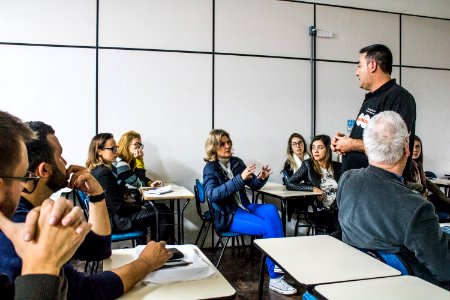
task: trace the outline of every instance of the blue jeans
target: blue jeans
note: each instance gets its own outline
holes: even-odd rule
[[[276,206],[272,204],[251,204],[246,208],[251,212],[248,212],[240,208],[236,210],[233,221],[230,227],[230,232],[240,233],[250,235],[259,235],[265,238],[269,238],[284,237],[282,223]],[[270,279],[271,278],[277,278],[282,276],[274,272],[275,265],[271,259],[267,257],[266,262]]]

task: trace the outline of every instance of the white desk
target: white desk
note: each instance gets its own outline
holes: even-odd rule
[[[445,191],[445,193],[448,195],[446,196],[450,196],[450,180],[448,179],[438,178],[434,178],[436,179],[429,179],[430,181],[440,187],[444,187]]]
[[[144,195],[144,191],[151,188],[146,187],[140,188],[143,196],[143,200],[162,201],[170,201],[170,207],[173,212],[174,210],[174,206],[173,202],[176,201],[177,205],[177,214],[178,241],[179,245],[184,243],[184,211],[188,204],[190,200],[195,198],[195,195],[186,188],[182,186],[177,185],[173,183],[165,183],[166,186],[171,184],[173,191],[171,192],[159,195]],[[160,240],[158,235],[159,229],[158,214],[155,208],[156,214],[156,241]],[[180,200],[184,199],[185,201],[181,207]]]
[[[163,285],[138,283],[135,287],[122,296],[120,299],[149,299],[153,300],[158,299],[168,300],[175,299],[213,299],[217,298],[224,299],[234,299],[236,292],[234,289],[228,282],[195,245],[193,245],[208,263],[218,272],[216,277],[195,281],[177,282]],[[134,249],[121,249],[117,250],[112,250],[112,257],[103,261],[103,270],[108,270],[120,267],[121,266],[132,261]]]
[[[437,185],[445,187],[450,187],[450,180],[448,179],[438,178],[434,178],[436,179],[429,179],[429,180]]]
[[[284,233],[286,236],[286,201],[288,200],[295,201],[295,199],[303,198],[313,196],[318,196],[322,193],[299,191],[288,191],[284,185],[268,181],[260,190],[256,191],[255,202],[257,202],[259,195],[265,195],[273,197],[279,199],[281,204],[282,217],[282,221]]]
[[[260,275],[260,298],[262,295],[262,288],[264,279],[265,263],[265,255],[269,256],[279,267],[289,274],[299,283],[309,289],[316,285],[327,283],[341,282],[355,280],[394,276],[400,275],[399,271],[364,253],[330,236],[322,235],[317,236],[304,236],[283,238],[261,239],[257,239],[253,242],[262,252]]]
[[[450,299],[450,292],[421,279],[413,276],[398,276],[392,277],[348,282],[320,285],[314,288],[314,295],[320,299],[341,300],[358,300],[362,299],[367,300],[401,300],[405,299],[409,300],[440,299]]]

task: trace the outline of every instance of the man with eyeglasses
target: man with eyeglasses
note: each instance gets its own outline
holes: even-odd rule
[[[44,201],[41,207],[31,210],[25,224],[12,223],[9,219],[15,212],[22,189],[22,183],[37,180],[36,176],[27,172],[28,166],[27,152],[25,146],[25,141],[34,137],[32,131],[17,118],[0,110],[0,234],[8,236],[12,242],[18,254],[22,259],[22,265],[21,276],[17,277],[14,286],[5,274],[0,274],[0,294],[3,299],[54,299],[65,299],[67,294],[67,283],[60,271],[61,267],[74,253],[90,229],[89,225],[83,219],[81,210],[72,206],[65,199],[60,198],[55,201],[49,200]],[[40,232],[37,237],[34,232]]]
[[[369,91],[366,95],[356,119],[356,123],[348,137],[342,133],[337,132],[332,142],[332,150],[337,153],[342,155],[342,172],[352,169],[362,168],[368,166],[368,159],[364,152],[363,136],[364,130],[371,120],[374,115],[383,111],[395,111],[401,115],[407,126],[409,132],[413,137],[415,133],[416,113],[416,105],[414,97],[405,89],[397,84],[395,79],[391,78],[393,59],[392,53],[386,45],[376,44],[365,47],[361,49],[356,74],[359,80],[360,88]],[[404,174],[407,180],[411,179],[410,169],[411,159],[409,156],[407,166]],[[414,143],[412,139],[409,146],[412,153]]]
[[[336,199],[339,210],[338,216],[342,231],[342,240],[348,244],[363,249],[381,251],[397,254],[411,270],[409,275],[414,275],[432,283],[448,289],[450,278],[450,242],[440,228],[434,206],[418,193],[411,190],[405,185],[402,174],[411,153],[409,149],[409,136],[407,128],[402,118],[398,113],[391,111],[385,111],[374,116],[364,131],[364,144],[370,165],[365,169],[358,169],[350,170],[343,174],[340,180]]]
[[[68,176],[65,174],[70,174],[69,187],[82,190],[90,195],[89,214],[89,222],[93,222],[92,231],[77,251],[77,257],[84,256],[92,260],[99,260],[110,256],[111,252],[110,227],[103,190],[99,183],[83,167],[71,166],[66,171],[65,167],[66,161],[61,157],[62,149],[52,127],[42,122],[29,122],[30,128],[35,129],[40,140],[31,141],[26,143],[29,160],[29,170],[38,175],[40,179],[35,185],[31,183],[25,184],[18,210],[12,219],[18,222],[23,222],[27,216],[28,212],[52,193],[67,185]],[[116,299],[131,288],[147,274],[163,265],[170,256],[162,243],[150,243],[144,250],[141,255],[136,261],[117,269],[100,273],[95,275],[87,275],[77,271],[71,264],[66,264],[63,268],[68,283],[68,299]],[[20,273],[21,264],[11,244],[1,239],[0,235],[0,255],[4,256],[0,264],[0,270],[13,278]]]

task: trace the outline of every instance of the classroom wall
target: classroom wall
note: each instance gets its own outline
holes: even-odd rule
[[[228,129],[234,142],[235,153],[248,163],[269,164],[273,167],[272,181],[281,182],[279,174],[285,159],[285,150],[288,136],[295,131],[302,133],[308,140],[312,135],[311,76],[311,42],[307,27],[315,24],[318,29],[334,33],[332,38],[316,38],[316,132],[332,135],[337,131],[347,132],[346,121],[355,118],[365,92],[358,88],[355,72],[359,48],[374,43],[385,43],[393,50],[395,66],[393,76],[415,96],[417,104],[417,131],[424,143],[425,167],[441,175],[450,172],[450,132],[448,128],[449,113],[450,45],[450,2],[442,0],[428,1],[356,1],[194,0],[139,0],[131,1],[121,0],[95,1],[90,0],[40,1],[22,0],[12,1],[0,0],[0,109],[8,111],[26,120],[42,120],[54,126],[64,148],[64,156],[69,163],[84,164],[90,139],[97,132],[112,132],[118,139],[123,132],[132,129],[141,132],[145,146],[145,161],[150,177],[178,183],[192,189],[195,178],[202,178],[204,142],[210,129],[214,127]],[[192,243],[199,226],[194,205],[190,205],[186,215],[187,241]]]

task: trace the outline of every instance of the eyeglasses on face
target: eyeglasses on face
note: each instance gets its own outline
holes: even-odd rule
[[[113,153],[117,153],[118,149],[118,146],[114,146],[110,147],[102,147],[101,150],[109,150]]]
[[[303,142],[301,141],[297,142],[293,142],[290,144],[294,147],[301,146],[303,145]]]
[[[1,176],[0,178],[12,180],[17,180],[25,183],[28,182],[32,181],[35,185],[40,178],[40,177],[33,173],[34,172],[27,171],[24,177],[5,176]]]
[[[135,142],[134,144],[130,144],[132,145],[137,149],[144,149],[144,144],[143,144],[139,142]]]

